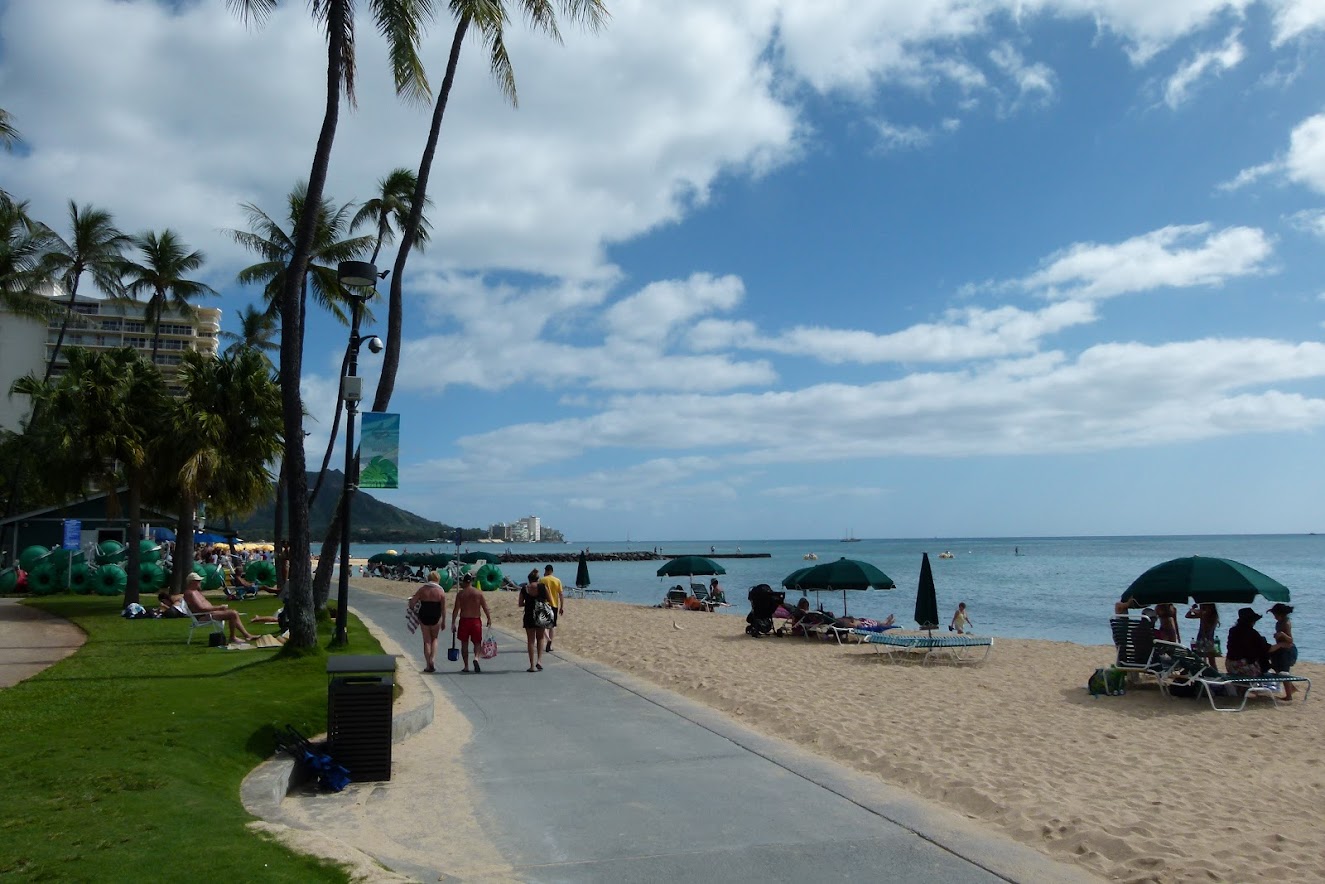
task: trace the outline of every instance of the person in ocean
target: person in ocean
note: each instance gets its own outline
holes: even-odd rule
[[[445,592],[437,582],[428,582],[420,585],[407,604],[416,608],[422,634],[425,663],[425,672],[435,672],[435,658],[439,633],[446,626],[445,615]]]

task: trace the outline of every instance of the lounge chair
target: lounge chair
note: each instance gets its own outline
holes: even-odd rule
[[[1116,650],[1115,668],[1124,670],[1137,676],[1145,675],[1157,679],[1169,667],[1171,660],[1156,643],[1151,622],[1146,619],[1133,619],[1125,617],[1116,617],[1109,620]]]
[[[212,619],[209,613],[196,613],[190,610],[185,613],[190,620],[187,644],[191,644],[194,631],[200,629],[206,629],[221,635],[225,637],[225,626],[222,621]]]
[[[954,663],[983,663],[991,652],[994,641],[992,637],[963,634],[892,630],[881,632],[858,629],[853,633],[860,637],[861,641],[874,647],[875,652],[887,655],[891,659],[896,659],[897,652],[904,652],[908,655],[922,654],[922,664],[929,664],[943,657]],[[977,657],[975,650],[983,647],[984,652]]]
[[[1193,686],[1197,697],[1204,693],[1213,709],[1219,712],[1237,712],[1245,710],[1248,700],[1254,696],[1268,697],[1276,707],[1284,684],[1306,684],[1301,701],[1304,706],[1311,687],[1311,680],[1307,677],[1273,672],[1258,676],[1238,676],[1221,673],[1207,664],[1204,659],[1180,644],[1156,640],[1155,645],[1171,658],[1171,663],[1159,678],[1161,690],[1171,696],[1175,687]],[[1241,703],[1221,706],[1214,700],[1215,696],[1230,697],[1230,687],[1233,696],[1241,695]]]

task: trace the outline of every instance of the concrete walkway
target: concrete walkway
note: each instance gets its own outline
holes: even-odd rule
[[[484,664],[483,674],[462,674],[443,657],[433,681],[468,721],[472,735],[464,750],[479,826],[519,880],[538,882],[603,882],[891,880],[962,882],[1096,880],[1090,876],[863,775],[746,728],[714,710],[587,660],[545,654],[543,673],[528,674],[523,638],[499,632],[500,655]],[[402,601],[355,589],[351,603],[408,653],[400,663],[422,669],[421,642],[405,630]],[[445,792],[436,792],[435,805],[412,808],[411,815],[446,820]],[[451,880],[445,868],[420,868],[416,863],[398,870],[423,880]],[[389,829],[394,821],[373,815],[373,825]],[[413,831],[418,820],[399,819],[400,829]]]
[[[10,687],[74,653],[86,640],[85,633],[70,622],[51,615],[39,609],[21,604],[19,598],[0,599],[0,688]]]

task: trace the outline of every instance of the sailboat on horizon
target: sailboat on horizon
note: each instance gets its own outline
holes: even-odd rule
[[[848,543],[853,542],[860,542],[860,538],[856,538],[852,530],[848,529],[845,537],[840,540],[840,542]]]

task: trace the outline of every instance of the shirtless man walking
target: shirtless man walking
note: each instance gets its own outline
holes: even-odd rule
[[[480,673],[479,652],[483,637],[483,625],[480,619],[480,612],[485,616],[487,628],[491,628],[491,615],[483,592],[473,585],[473,578],[470,573],[461,574],[460,587],[455,598],[452,615],[452,629],[459,642],[463,661],[463,672],[469,672],[470,661],[469,652],[471,643],[474,651],[473,669],[474,673]]]
[[[442,587],[433,581],[421,585],[407,603],[413,607],[417,602],[417,614],[422,634],[425,661],[426,665],[424,671],[430,673],[435,671],[435,657],[440,630],[445,627],[445,596]]]

